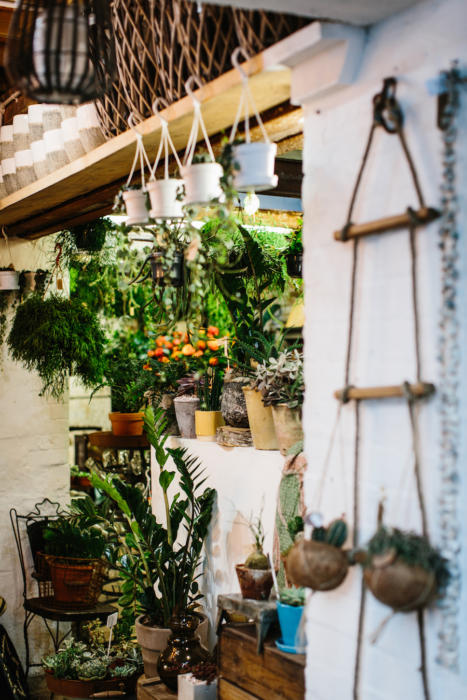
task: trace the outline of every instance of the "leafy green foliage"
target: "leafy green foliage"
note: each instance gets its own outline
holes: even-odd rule
[[[62,517],[50,522],[44,530],[45,549],[46,553],[58,556],[91,559],[98,559],[103,556],[106,545],[106,540],[103,534],[98,528],[91,526],[84,528],[79,524],[72,521],[67,517]]]
[[[302,234],[302,229],[303,223],[300,219],[300,224],[298,229],[294,231],[291,237],[288,249],[287,250],[287,254],[295,255],[299,255],[303,253]]]
[[[115,503],[123,518],[125,533],[119,544],[109,555],[111,564],[118,569],[122,578],[120,605],[138,613],[145,613],[153,623],[167,626],[172,614],[183,612],[200,598],[197,569],[199,564],[203,545],[208,534],[216,493],[212,488],[201,489],[205,482],[204,472],[198,460],[189,456],[186,449],[166,447],[166,424],[162,410],[154,411],[150,406],[145,413],[145,431],[149,441],[154,448],[160,469],[159,484],[163,493],[166,512],[166,523],[165,527],[157,521],[147,500],[140,490],[123,482],[117,477],[102,478],[96,474],[91,475],[93,485],[106,493]],[[178,490],[170,499],[168,492],[178,473]],[[166,469],[170,457],[177,472]]]
[[[198,396],[200,399],[200,410],[207,411],[216,411],[220,410],[221,402],[221,396],[223,388],[223,372],[216,368],[209,368],[203,375],[198,383]]]
[[[304,522],[302,516],[296,516],[291,520],[287,522],[287,528],[291,539],[293,542],[298,534],[304,531]]]
[[[282,589],[280,592],[280,601],[282,604],[289,605],[296,607],[300,607],[305,605],[306,599],[306,593],[305,588],[301,587],[296,587],[292,586],[292,587]]]
[[[58,399],[63,394],[69,374],[76,376],[88,387],[94,386],[102,380],[103,372],[103,357],[105,338],[97,317],[79,301],[54,294],[43,300],[39,294],[31,294],[23,303],[18,306],[8,339],[8,345],[13,359],[22,362],[28,370],[36,370],[43,381],[42,393],[51,395]]]
[[[432,547],[427,538],[414,533],[384,526],[380,526],[376,533],[369,542],[366,549],[367,555],[365,566],[372,566],[372,557],[383,555],[393,550],[397,557],[408,565],[419,566],[435,575],[438,589],[443,589],[449,581],[450,574],[447,561],[436,548]]]
[[[269,360],[258,364],[255,371],[255,378],[252,386],[261,392],[263,397],[263,403],[267,406],[285,404],[292,408],[300,407],[303,403],[304,393],[303,356],[295,349],[289,349],[280,353],[278,357],[271,356]]]

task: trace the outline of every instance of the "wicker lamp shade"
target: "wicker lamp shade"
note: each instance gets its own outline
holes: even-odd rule
[[[100,96],[111,86],[116,74],[114,45],[111,30],[109,0],[19,0],[11,21],[7,45],[6,69],[10,82],[24,94],[40,102],[75,104],[88,101]]]
[[[197,3],[184,0],[114,0],[112,7],[112,20],[116,49],[118,76],[110,92],[100,99],[97,105],[103,129],[107,136],[115,135],[127,129],[128,114],[132,112],[145,119],[152,115],[152,104],[157,97],[163,97],[170,105],[185,95],[184,85],[191,75],[197,75],[206,83],[232,68],[230,56],[239,43],[251,56],[307,24],[311,20],[294,16],[253,11],[234,10],[230,7],[202,4],[199,12]]]

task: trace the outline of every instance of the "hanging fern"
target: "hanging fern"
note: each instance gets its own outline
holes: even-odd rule
[[[17,309],[8,340],[8,344],[12,358],[23,363],[27,369],[37,371],[43,382],[41,394],[60,398],[65,390],[67,378],[70,374],[78,377],[87,388],[94,386],[102,381],[105,337],[96,316],[78,301],[53,294],[46,299],[37,294],[31,294]]]

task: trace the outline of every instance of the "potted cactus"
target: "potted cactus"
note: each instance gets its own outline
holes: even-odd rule
[[[341,584],[347,575],[348,567],[348,558],[342,548],[348,536],[348,528],[344,519],[340,518],[332,521],[327,527],[317,526],[313,528],[311,540],[305,540],[301,533],[297,534],[294,544],[288,553],[286,559],[286,572],[288,580],[295,585],[308,587],[317,591],[326,591],[335,589]]]
[[[433,548],[426,537],[380,524],[377,531],[368,543],[363,564],[363,574],[366,585],[379,601],[397,611],[408,612],[422,608],[441,595],[450,578],[446,560],[437,549]]]
[[[236,566],[236,571],[241,591],[243,598],[259,600],[268,600],[273,583],[273,577],[268,558],[265,554],[263,550],[265,536],[260,513],[260,515],[256,520],[251,520],[249,526],[255,541],[252,551],[244,563]]]
[[[305,589],[302,587],[299,588],[293,587],[281,589],[277,608],[282,637],[276,643],[279,649],[291,653],[304,653],[305,645],[300,643],[300,629],[305,603]]]

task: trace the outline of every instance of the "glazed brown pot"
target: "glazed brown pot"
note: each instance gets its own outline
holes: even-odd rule
[[[288,580],[296,586],[304,586],[319,591],[328,591],[337,588],[344,580],[348,571],[348,564],[347,557],[341,549],[323,542],[301,539],[294,543],[287,557],[286,572]]]
[[[143,434],[144,415],[142,412],[132,413],[110,412],[109,416],[112,426],[112,433],[116,436],[139,436]]]
[[[236,566],[236,571],[243,599],[244,598],[259,600],[268,600],[273,583],[273,579],[271,569],[264,570],[248,568],[243,564]]]
[[[397,611],[408,612],[423,608],[435,597],[437,589],[435,574],[419,566],[408,565],[399,559],[387,565],[367,567],[364,571],[364,579],[367,586],[379,601]]]
[[[195,614],[186,613],[181,615],[174,616],[170,622],[171,635],[168,640],[166,648],[160,654],[157,667],[158,673],[160,678],[170,690],[177,691],[178,685],[178,675],[191,672],[196,665],[211,658],[209,652],[201,646],[197,632],[201,617]]]

